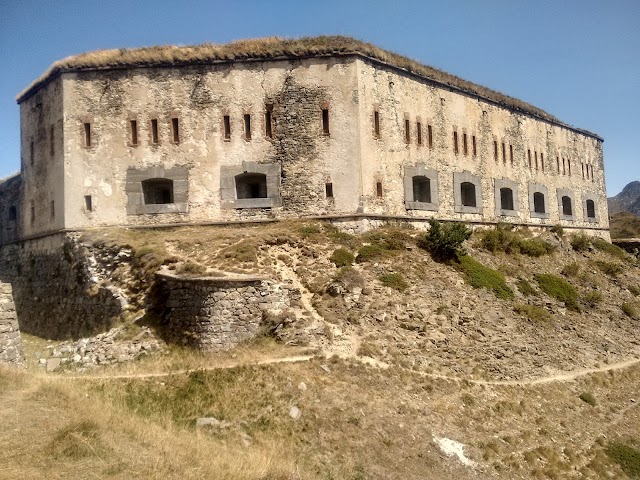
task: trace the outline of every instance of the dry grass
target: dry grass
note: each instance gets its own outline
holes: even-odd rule
[[[294,39],[272,37],[240,40],[220,45],[208,43],[195,46],[175,46],[171,45],[126,49],[99,50],[68,57],[54,63],[44,74],[17,96],[19,102],[31,93],[59,73],[69,71],[88,70],[98,68],[113,68],[147,66],[166,66],[190,64],[202,64],[260,59],[291,58],[359,54],[391,65],[436,82],[491,100],[514,110],[523,112],[559,124],[559,120],[546,112],[530,104],[488,88],[462,79],[456,76],[401,55],[380,48],[372,44],[344,36],[319,36]]]

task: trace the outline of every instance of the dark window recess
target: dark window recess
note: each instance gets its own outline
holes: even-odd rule
[[[472,137],[472,148],[474,158],[476,155],[477,157],[477,153],[476,138],[474,134]]]
[[[236,194],[237,199],[267,198],[267,179],[265,174],[255,173],[245,173],[235,176]]]
[[[497,163],[499,159],[498,150],[498,142],[494,140],[494,159]]]
[[[464,182],[460,184],[461,200],[463,206],[472,207],[477,207],[476,200],[476,187],[474,183],[468,182]]]
[[[327,109],[322,109],[322,130],[324,135],[329,135],[330,133],[329,120],[329,110]]]
[[[431,149],[433,146],[433,135],[432,126],[430,125],[427,126],[428,138],[428,145]]]
[[[172,135],[173,143],[176,144],[180,143],[179,121],[179,119],[177,118],[172,118],[172,124],[171,122],[172,128]]]
[[[585,178],[585,164],[583,163],[581,164],[582,170],[582,176],[584,180]],[[588,172],[587,174],[587,179],[588,177]]]
[[[382,182],[378,181],[376,184],[376,193],[377,197],[382,197],[383,195],[383,193]]]
[[[265,115],[265,135],[270,138],[274,137],[273,136],[272,127],[272,105],[268,105],[266,106]]]
[[[15,221],[17,218],[17,210],[15,206],[11,206],[9,209],[9,216],[8,220],[11,221]]]
[[[458,139],[458,135],[456,131],[454,131],[453,134],[453,141],[454,153],[457,154],[459,153]]]
[[[151,137],[152,144],[158,144],[159,142],[158,127],[158,123],[157,119],[152,119],[151,122],[151,133],[152,139]]]
[[[326,198],[333,198],[333,187],[332,183],[325,183],[325,192]]]
[[[230,140],[231,135],[230,120],[230,116],[228,115],[224,115],[223,118],[224,138],[226,140]]]
[[[55,217],[55,201],[53,200],[51,200],[50,205],[50,215],[51,219],[54,219]]]
[[[500,194],[501,210],[514,210],[513,191],[509,188],[500,188]]]
[[[93,210],[92,200],[92,196],[90,195],[85,195],[84,197],[84,201],[85,211],[92,212]]]
[[[31,220],[31,224],[34,224],[35,222],[35,206],[32,204],[30,207]]]
[[[567,167],[568,175],[571,176],[571,164],[570,159],[567,159]]]
[[[528,166],[531,171],[532,168],[532,162],[531,153],[530,149],[527,150],[528,162]]]
[[[31,141],[30,144],[30,165],[32,165],[33,167],[34,161],[35,149],[34,142],[35,141]]]
[[[538,156],[537,151],[534,151],[535,168],[537,170],[539,169],[538,158]]]
[[[142,186],[144,198],[144,205],[155,204],[170,204],[174,202],[173,197],[173,180],[162,178],[153,178],[142,181]]]
[[[376,138],[380,138],[380,122],[379,111],[375,110],[374,113],[374,134]]]
[[[53,157],[55,153],[55,139],[54,128],[53,124],[50,128],[50,136],[49,140],[50,152],[50,156]]]
[[[92,139],[91,124],[89,123],[85,123],[83,124],[84,130],[84,141],[85,147],[90,147],[92,144]]]
[[[138,143],[138,125],[136,120],[131,120],[130,123],[131,145],[137,145]]]
[[[544,194],[540,192],[536,192],[533,194],[534,208],[534,212],[537,213],[546,213],[545,209],[545,205]]]
[[[544,173],[545,170],[544,161],[544,156],[542,152],[541,151],[540,156],[541,169]]]
[[[562,202],[562,209],[563,215],[570,216],[572,215],[572,209],[571,198],[568,196],[563,196],[561,200]]]
[[[431,203],[431,192],[430,179],[424,176],[414,176],[412,179],[413,188],[413,192],[414,202],[418,202]]]
[[[410,130],[410,121],[409,119],[405,119],[405,140],[406,144],[410,144],[411,139]]]
[[[503,143],[501,144],[502,150],[502,154],[503,164],[505,164],[505,166],[507,162],[506,157],[506,148],[505,143]]]
[[[251,139],[251,118],[250,114],[244,114],[243,118],[244,126],[244,131],[246,141]]]
[[[510,162],[512,166],[514,163],[513,146],[511,145],[509,145],[510,157]]]
[[[565,175],[566,175],[566,162],[565,158],[562,158],[562,174]]]
[[[465,133],[463,133],[463,153],[466,157],[468,154],[468,143],[467,134]]]
[[[421,122],[417,122],[416,126],[417,132],[417,143],[420,147],[422,144],[422,127]]]
[[[560,160],[558,156],[556,157],[557,167],[557,173],[560,174]]]
[[[593,200],[590,199],[586,201],[587,215],[588,218],[595,218],[595,204]]]

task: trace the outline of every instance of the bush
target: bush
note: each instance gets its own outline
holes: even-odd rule
[[[564,231],[563,227],[559,224],[556,224],[550,228],[550,232],[554,233],[561,237],[564,235]]]
[[[621,307],[622,310],[625,314],[634,319],[639,319],[640,317],[638,310],[634,304],[628,302],[624,302]]]
[[[552,253],[555,249],[555,247],[539,238],[535,238],[531,239],[524,239],[519,242],[519,249],[521,253],[533,257],[540,257],[540,256]]]
[[[357,257],[355,259],[357,263],[362,263],[378,259],[385,257],[386,252],[380,245],[376,244],[362,246],[358,251]]]
[[[551,297],[563,302],[568,309],[573,311],[580,312],[580,308],[577,302],[577,292],[567,281],[553,274],[535,274],[534,278],[542,290]]]
[[[511,231],[511,225],[507,224],[498,224],[495,229],[482,231],[478,234],[480,237],[480,245],[485,249],[493,253],[500,251],[508,254],[519,253],[534,257],[537,257],[554,252],[555,247],[539,238],[527,239],[523,239],[520,234]]]
[[[548,322],[551,318],[551,314],[545,310],[539,307],[533,305],[527,304],[519,304],[513,307],[515,312],[528,318],[529,320],[537,322]]]
[[[298,228],[298,232],[303,238],[307,238],[314,235],[319,234],[321,231],[319,227],[314,225],[303,225]]]
[[[430,227],[429,232],[418,240],[418,246],[429,251],[436,260],[443,261],[449,261],[465,255],[465,251],[462,247],[463,242],[467,240],[471,235],[471,230],[464,224],[458,222],[448,223],[443,225],[436,220],[429,220]]]
[[[206,267],[202,265],[193,262],[189,260],[182,264],[177,268],[176,273],[181,275],[192,276],[204,275],[206,272]]]
[[[353,254],[349,251],[342,248],[337,248],[332,254],[329,260],[334,263],[338,267],[348,266],[354,263],[355,258]]]
[[[611,255],[621,260],[629,260],[630,256],[621,248],[606,241],[600,238],[593,238],[592,243],[595,248],[603,252]]]
[[[617,263],[609,262],[599,260],[595,262],[596,265],[603,273],[612,277],[615,277],[623,271],[623,269],[621,265]]]
[[[594,396],[590,393],[589,392],[585,392],[581,394],[580,394],[579,398],[586,403],[592,406],[596,406],[596,400]]]
[[[589,249],[591,243],[588,237],[583,234],[574,235],[571,240],[571,245],[574,250],[578,252],[582,252]]]
[[[586,306],[590,308],[594,308],[601,302],[602,298],[602,294],[597,291],[593,291],[586,294],[582,297],[582,303]]]
[[[526,279],[519,279],[516,284],[517,287],[520,292],[525,296],[536,296],[537,292],[536,291]]]
[[[401,274],[397,273],[390,273],[379,276],[379,280],[383,283],[382,284],[386,286],[402,292],[409,287],[408,283],[406,282]]]
[[[561,274],[566,276],[569,277],[573,277],[577,276],[580,270],[580,266],[577,262],[573,262],[564,266],[561,272]]]
[[[632,479],[636,479],[640,478],[640,450],[637,449],[620,442],[612,442],[607,445],[606,454],[616,462],[627,476]]]
[[[628,287],[629,292],[635,296],[636,296],[640,295],[640,288],[634,285],[632,285]]]
[[[468,255],[464,255],[459,258],[457,266],[465,275],[466,281],[475,288],[486,288],[493,291],[498,298],[509,300],[514,298],[514,293],[507,285],[503,274],[484,265],[474,259]]]

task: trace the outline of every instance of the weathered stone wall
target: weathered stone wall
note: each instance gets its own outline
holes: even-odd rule
[[[24,353],[18,323],[16,311],[13,299],[11,285],[0,281],[0,364],[24,365]]]
[[[235,279],[225,278],[185,278],[164,274],[159,276],[166,299],[165,312],[165,331],[171,334],[173,341],[207,350],[229,348],[256,335],[260,329],[264,312],[278,312],[296,303],[300,297],[299,290],[289,285],[258,278]]]

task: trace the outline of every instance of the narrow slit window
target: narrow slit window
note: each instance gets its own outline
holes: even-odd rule
[[[417,141],[417,143],[420,147],[422,144],[422,127],[421,122],[417,122],[416,125]]]
[[[176,144],[180,143],[179,124],[179,119],[177,118],[172,118],[172,133],[173,143]]]
[[[505,164],[505,166],[507,162],[506,157],[506,148],[505,143],[503,143],[501,144],[502,150],[502,154],[503,164]]]
[[[499,159],[498,148],[498,143],[495,139],[494,141],[494,159],[497,163]]]
[[[567,159],[567,167],[568,175],[571,176],[571,164],[570,159]]]
[[[91,195],[85,195],[84,198],[84,203],[85,211],[89,212],[93,212],[92,197]]]
[[[245,139],[247,140],[251,140],[251,115],[249,114],[244,114],[244,123]]]
[[[457,131],[454,131],[453,134],[453,141],[454,153],[457,155],[459,152],[458,140],[458,136]]]
[[[409,119],[405,119],[405,142],[406,144],[410,144],[411,139],[410,128],[410,123]]]
[[[158,123],[157,119],[152,119],[151,122],[151,136],[152,144],[157,145],[159,142],[158,127]]]
[[[543,173],[545,171],[544,160],[544,156],[542,152],[540,154],[541,169]]]
[[[560,174],[560,159],[557,155],[556,159],[557,167],[557,173]]]
[[[325,192],[326,198],[333,198],[333,187],[332,183],[325,183]]]
[[[531,171],[532,168],[532,162],[531,153],[530,149],[527,150],[528,162],[528,166]]]
[[[31,219],[30,220],[32,225],[34,224],[36,219],[35,206],[32,201],[30,208]]]
[[[477,156],[476,136],[474,134],[472,137],[472,148],[474,158],[476,156]]]
[[[535,167],[536,170],[540,169],[539,168],[538,160],[538,156],[537,151],[534,151]]]
[[[582,178],[585,179],[585,166],[584,162],[581,163],[582,173]],[[587,176],[586,178],[588,178],[588,173]]]
[[[131,145],[137,145],[138,143],[138,125],[136,120],[131,120],[130,123]]]
[[[55,218],[55,202],[56,201],[52,200],[50,202],[50,218],[53,219]]]
[[[432,148],[433,146],[433,137],[432,126],[430,125],[427,126],[428,140],[428,144],[429,148]]]
[[[16,221],[17,219],[17,210],[15,206],[11,206],[9,209],[9,221]]]
[[[512,145],[509,145],[510,158],[510,162],[513,167],[514,162],[513,147]]]
[[[91,147],[92,145],[92,138],[91,123],[87,122],[83,124],[84,132],[84,141],[85,147]]]
[[[265,112],[265,135],[270,138],[274,137],[273,136],[272,127],[272,105],[267,105]]]
[[[562,159],[562,174],[565,175],[566,175],[566,161],[564,157]]]
[[[380,121],[379,112],[378,110],[374,110],[374,134],[376,138],[380,138]]]
[[[468,141],[467,134],[465,133],[463,133],[463,153],[466,157],[468,154]]]
[[[224,115],[223,118],[224,138],[226,140],[230,140],[231,135],[230,120],[230,116],[228,115]]]
[[[376,181],[376,193],[377,197],[381,198],[383,195],[383,191],[382,182],[378,181],[377,183]]]
[[[50,128],[50,136],[49,140],[50,152],[50,156],[53,157],[55,153],[55,137],[54,128],[53,124]]]
[[[34,166],[33,165],[34,163],[35,149],[34,143],[33,139],[30,143],[30,165]]]
[[[325,109],[322,109],[322,125],[323,133],[324,135],[328,135],[330,134],[329,121],[329,111],[327,108],[323,108]]]

